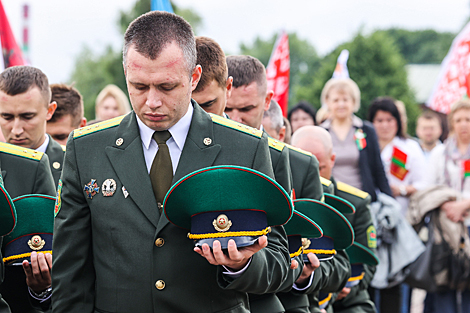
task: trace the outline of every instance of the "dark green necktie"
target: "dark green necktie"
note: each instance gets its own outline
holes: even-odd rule
[[[150,177],[154,193],[158,206],[159,210],[161,214],[163,200],[171,185],[173,177],[173,171],[171,159],[168,146],[167,146],[166,142],[171,136],[170,132],[167,130],[163,131],[156,131],[153,135],[154,140],[157,142],[159,148],[155,157],[152,164],[150,172]]]

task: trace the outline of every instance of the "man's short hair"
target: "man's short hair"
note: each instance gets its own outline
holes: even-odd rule
[[[280,106],[276,101],[272,99],[270,103],[269,109],[264,112],[264,114],[263,118],[269,118],[271,122],[271,128],[275,129],[278,134],[283,126],[284,126],[284,122],[283,117],[282,110]]]
[[[190,74],[195,67],[197,58],[195,40],[191,25],[182,18],[172,13],[160,11],[152,11],[142,15],[129,24],[124,37],[123,60],[125,65],[128,51],[131,46],[138,52],[144,56],[153,60],[157,58],[166,46],[174,42],[179,46],[183,53],[187,68]]]
[[[238,55],[234,56],[228,56],[226,60],[228,68],[228,75],[233,77],[233,87],[238,88],[242,86],[247,86],[254,82],[256,82],[258,86],[258,90],[261,95],[265,95],[267,89],[266,70],[263,64],[257,59],[251,56],[245,55]]]
[[[49,122],[55,122],[59,120],[63,117],[67,115],[71,115],[72,119],[72,127],[78,128],[80,124],[84,114],[84,109],[83,100],[81,95],[78,90],[71,86],[64,84],[53,84],[50,86],[52,94],[52,100],[50,101],[55,101],[57,104],[57,108]]]
[[[212,39],[207,37],[199,36],[196,38],[197,64],[202,65],[202,75],[196,88],[193,92],[199,92],[204,90],[214,79],[222,89],[225,89],[228,75],[227,65],[225,55],[222,49],[218,43]]]
[[[13,96],[27,92],[31,87],[37,87],[40,91],[44,99],[46,107],[51,103],[51,92],[47,76],[39,69],[31,66],[15,66],[5,69],[0,75],[0,90],[8,95]]]
[[[433,111],[428,109],[428,110],[423,111],[420,116],[419,116],[417,120],[422,119],[429,120],[433,120],[433,119],[437,120],[438,123],[441,124],[441,119],[437,113]]]

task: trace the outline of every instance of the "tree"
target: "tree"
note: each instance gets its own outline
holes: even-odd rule
[[[311,77],[312,77],[311,73],[315,72],[320,67],[320,59],[315,49],[308,41],[298,38],[297,33],[289,33],[290,65],[289,104],[293,105],[301,99],[297,96],[297,90],[302,86],[309,86],[312,82]],[[268,63],[278,34],[274,34],[271,38],[264,40],[259,37],[257,37],[251,45],[243,43],[240,46],[240,53],[244,55],[249,55],[258,58],[266,67]]]
[[[391,96],[405,103],[407,110],[409,122],[409,129],[414,131],[416,118],[419,113],[419,109],[415,101],[414,96],[407,83],[407,75],[405,69],[405,61],[401,55],[397,46],[393,40],[384,32],[379,31],[367,36],[359,34],[350,42],[345,43],[339,46],[332,52],[324,57],[321,62],[321,66],[318,71],[311,73],[313,82],[311,84],[301,88],[297,92],[297,96],[312,103],[318,108],[320,107],[320,97],[322,89],[325,83],[331,78],[335,68],[337,58],[343,49],[348,49],[350,53],[350,57],[348,63],[348,67],[350,76],[358,85],[361,91],[361,107],[358,113],[360,117],[366,119],[369,105],[373,99],[379,96]]]

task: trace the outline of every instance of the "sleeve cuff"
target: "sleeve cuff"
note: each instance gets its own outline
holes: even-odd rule
[[[293,289],[300,291],[303,291],[309,288],[311,285],[313,281],[314,273],[316,272],[313,272],[310,277],[309,283],[305,287],[301,288],[296,285],[296,283],[293,284]]]
[[[222,265],[225,270],[223,273],[223,274],[228,276],[232,278],[237,278],[241,276],[246,270],[251,263],[252,258],[250,258],[246,265],[241,269],[238,271],[234,272],[228,269],[226,266]]]

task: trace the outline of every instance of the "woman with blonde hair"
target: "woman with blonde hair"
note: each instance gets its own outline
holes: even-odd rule
[[[95,106],[95,119],[99,121],[107,120],[121,115],[126,114],[131,111],[131,108],[127,97],[121,89],[115,85],[109,84],[99,93],[96,99]]]
[[[384,170],[381,159],[377,136],[371,123],[362,120],[354,114],[360,107],[360,91],[356,83],[348,78],[332,78],[325,85],[322,91],[321,98],[322,105],[326,105],[329,113],[329,118],[320,125],[330,132],[333,143],[333,151],[336,155],[335,165],[332,172],[333,176],[338,180],[346,183],[369,193],[373,202],[377,200],[376,189],[388,195],[392,195]]]

